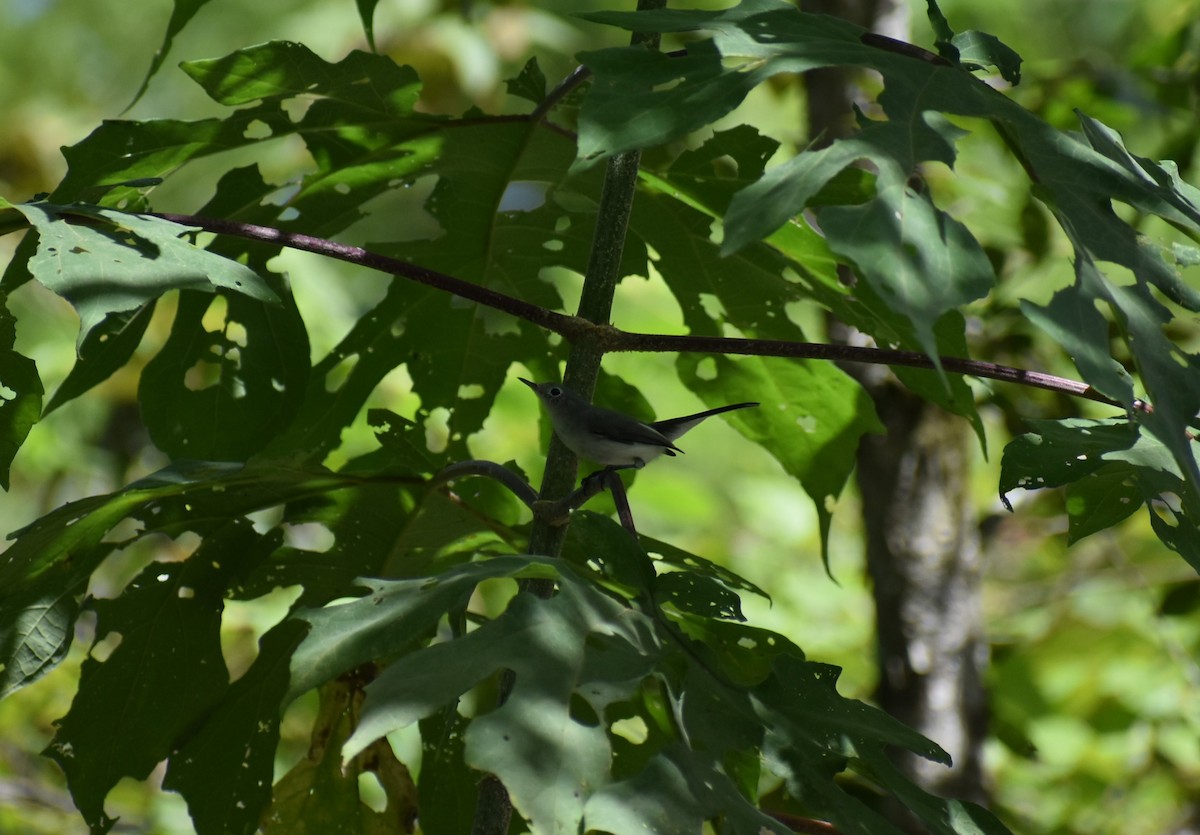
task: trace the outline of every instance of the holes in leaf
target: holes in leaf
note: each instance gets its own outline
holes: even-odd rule
[[[521,332],[514,317],[506,313],[488,308],[481,308],[476,314],[477,319],[482,322],[486,334],[490,336],[517,335]]]
[[[119,647],[123,640],[123,635],[115,631],[110,631],[103,638],[99,639],[94,643],[89,655],[95,660],[102,663],[108,660],[112,653]]]
[[[450,438],[449,421],[451,414],[450,410],[444,407],[436,407],[425,420],[426,447],[431,452],[439,454],[447,448]]]
[[[359,359],[358,354],[351,354],[344,357],[326,374],[325,385],[327,393],[333,393],[339,390],[351,374]]]
[[[313,553],[326,553],[335,545],[336,538],[332,531],[324,524],[317,522],[285,524],[280,526],[284,534],[284,545]]]
[[[202,391],[220,383],[221,377],[221,363],[205,358],[201,358],[184,374],[184,386],[191,391]]]
[[[710,356],[706,356],[697,363],[695,370],[695,374],[698,379],[704,381],[711,381],[717,379],[717,368],[715,360]]]
[[[246,139],[257,140],[266,139],[272,136],[273,132],[270,126],[264,121],[257,119],[253,119],[247,125],[243,134]]]
[[[589,702],[577,693],[572,693],[569,705],[569,714],[572,720],[577,723],[589,727],[597,727],[601,720]]]
[[[550,183],[539,181],[511,181],[507,186],[499,202],[498,211],[503,212],[529,212],[541,207],[545,202]]]
[[[473,400],[483,397],[485,390],[483,386],[478,384],[461,384],[458,389],[457,394],[457,398],[461,400]]]
[[[294,123],[298,123],[304,118],[312,104],[316,101],[316,97],[306,97],[299,96],[285,99],[280,105],[289,118]]]
[[[236,321],[228,321],[225,326],[224,330],[224,334],[227,341],[241,348],[245,348],[248,344],[247,339],[247,332],[245,326]],[[229,352],[232,353],[233,349]]]
[[[106,532],[101,541],[104,542],[124,542],[133,540],[142,530],[144,526],[141,520],[131,517],[126,517],[115,524]]]
[[[635,715],[630,717],[619,719],[611,724],[609,729],[611,733],[635,745],[641,745],[649,739],[649,729],[645,721],[639,716]]]
[[[387,811],[388,797],[375,771],[364,771],[359,773],[358,780],[359,798],[361,802],[380,815]]]
[[[17,392],[0,382],[0,408],[9,401],[15,399]]]
[[[300,585],[284,587],[277,587],[268,594],[249,600],[226,600],[221,622],[221,651],[232,681],[243,675],[257,658],[260,637],[286,617],[292,605],[304,591]]]

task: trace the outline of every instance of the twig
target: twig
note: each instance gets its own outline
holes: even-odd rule
[[[570,342],[595,341],[607,352],[650,351],[685,351],[783,357],[900,366],[933,370],[937,367],[928,355],[914,351],[779,340],[634,333],[552,311],[481,286],[395,258],[320,238],[237,221],[170,213],[146,213],[174,222],[221,234],[274,243],[322,255],[396,275],[502,311],[561,335]],[[1150,412],[1150,405],[1140,400],[1126,406],[1107,397],[1085,383],[1045,373],[952,356],[940,356],[939,363],[946,371],[1045,389],[1118,407]]]
[[[516,317],[547,328],[568,338],[579,333],[582,324],[577,319],[495,291],[477,284],[405,261],[371,252],[362,248],[299,233],[287,232],[276,228],[223,219],[172,213],[148,212],[148,216],[157,217],[183,225],[197,227],[211,232],[282,245],[290,248],[322,255],[396,275],[511,314]]]
[[[935,370],[937,366],[929,356],[921,352],[848,345],[800,342],[780,340],[648,334],[621,331],[615,328],[605,337],[608,351],[685,351],[830,360],[834,361],[908,367]],[[956,373],[1045,389],[1080,397],[1120,408],[1124,406],[1085,383],[1054,375],[981,361],[941,355],[937,360],[943,369]],[[1143,401],[1135,401],[1129,407],[1148,412],[1151,407]]]
[[[503,484],[532,510],[539,497],[530,485],[516,474],[496,462],[481,460],[465,460],[448,465],[432,477],[427,484],[433,488],[457,479],[469,476],[481,476],[491,478]]]
[[[580,65],[552,90],[544,98],[534,109],[530,114],[530,119],[535,122],[540,122],[544,120],[549,111],[572,91],[591,76],[591,70],[584,65]]]

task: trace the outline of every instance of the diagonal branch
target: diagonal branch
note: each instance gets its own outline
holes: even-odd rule
[[[173,213],[147,213],[157,217],[212,232],[276,244],[329,257],[401,277],[507,313],[558,334],[572,342],[592,342],[606,352],[705,352],[807,359],[907,367],[934,370],[936,366],[926,354],[913,351],[781,340],[633,333],[553,311],[479,285],[408,262],[330,240],[237,221]],[[945,371],[1049,390],[1118,407],[1149,411],[1149,406],[1141,401],[1123,405],[1104,395],[1086,383],[1041,372],[958,357],[943,356],[938,359]]]

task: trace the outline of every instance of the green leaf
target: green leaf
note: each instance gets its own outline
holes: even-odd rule
[[[938,825],[944,818],[941,808],[947,801],[932,798],[901,777],[886,751],[886,745],[900,746],[933,761],[949,765],[949,757],[942,749],[884,712],[859,702],[842,699],[835,690],[840,669],[781,654],[772,663],[774,675],[754,690],[755,704],[768,735],[764,751],[771,766],[787,778],[790,793],[846,831],[868,835],[900,832],[830,778],[849,763],[869,777],[894,783],[892,792],[909,794],[907,807],[918,813],[924,823]]]
[[[264,305],[235,295],[182,293],[170,335],[158,355],[147,364],[138,387],[143,419],[156,446],[175,458],[236,461],[245,460],[275,440],[289,425],[305,396],[309,374],[309,348],[306,329],[290,294],[280,282],[272,282],[279,288],[280,305]],[[218,330],[208,330],[204,323],[215,304],[225,312]]]
[[[420,822],[422,832],[428,835],[455,835],[472,830],[481,775],[465,765],[463,735],[468,722],[457,710],[457,702],[436,713],[421,720],[422,756],[418,784],[418,794],[421,799]]]
[[[264,814],[262,831],[268,835],[315,835],[356,832],[383,835],[411,832],[416,810],[416,789],[407,770],[397,759],[386,741],[380,741],[366,754],[344,768],[339,751],[353,727],[361,697],[355,676],[321,687],[318,715],[313,726],[312,741],[307,755],[274,785],[271,805]],[[359,776],[365,773],[374,773],[385,790],[388,803],[384,810],[375,811],[359,799]]]
[[[666,542],[644,535],[639,535],[643,548],[656,563],[660,563],[679,571],[683,571],[712,580],[736,592],[745,592],[757,595],[770,602],[771,596],[760,587],[723,566]]]
[[[1064,348],[1086,381],[1100,392],[1118,402],[1127,403],[1133,400],[1133,382],[1128,373],[1109,353],[1109,324],[1096,305],[1096,299],[1105,297],[1104,278],[1090,258],[1084,253],[1075,259],[1076,283],[1057,292],[1046,306],[1040,307],[1025,300],[1020,301],[1022,312]]]
[[[657,265],[683,307],[686,323],[692,332],[723,336],[726,320],[749,336],[802,341],[805,335],[782,311],[794,300],[807,298],[817,301],[843,322],[869,334],[881,345],[920,351],[913,325],[864,281],[851,290],[838,273],[837,260],[824,239],[803,223],[786,224],[765,243],[750,245],[722,258],[715,244],[706,241],[712,221],[734,196],[733,192],[758,175],[775,146],[749,129],[719,133],[699,148],[681,155],[666,171],[644,179],[652,182],[655,192],[673,195],[674,201],[655,200],[651,209],[642,213],[635,205],[632,228],[661,254]],[[947,409],[970,418],[982,442],[983,431],[970,387],[961,378],[939,379],[935,373],[896,367],[895,372],[911,389]],[[939,354],[966,356],[965,318],[951,311],[934,324],[933,331]],[[826,406],[819,391],[806,406],[818,413]],[[714,314],[710,297],[718,299],[722,307]],[[815,200],[830,187],[817,184]],[[834,182],[850,169],[844,168],[828,182]],[[791,392],[791,396],[807,399],[806,392]]]
[[[77,205],[56,206],[48,203],[28,203],[17,207],[38,230],[38,249],[29,266],[37,280],[72,303],[81,318],[79,346],[110,313],[136,310],[169,290],[186,288],[210,291],[221,287],[263,302],[277,302],[276,294],[250,269],[181,240],[179,236],[192,229],[157,218],[126,214],[102,208]],[[70,217],[85,217],[92,225],[67,222]]]
[[[595,222],[595,196],[601,190],[599,171],[559,187],[574,156],[574,146],[557,132],[521,122],[483,125],[468,122],[445,132],[441,158],[427,170],[439,178],[424,206],[444,231],[436,239],[372,245],[373,249],[486,286],[549,309],[561,311],[564,302],[554,284],[541,277],[548,271],[562,266],[581,274],[586,270]],[[390,338],[402,343],[406,367],[421,398],[420,418],[437,408],[448,409],[449,455],[453,458],[471,457],[464,440],[482,427],[514,356],[528,363],[547,362],[552,354],[545,332],[506,314],[447,298],[440,290],[404,282],[392,287],[387,307],[369,327],[390,332]],[[622,256],[622,274],[645,272],[646,255],[641,244],[631,241]]]
[[[104,798],[124,775],[143,780],[158,763],[167,757],[178,734],[190,726],[221,697],[229,681],[220,647],[223,577],[230,564],[222,555],[255,533],[247,522],[214,534],[185,563],[153,563],[115,600],[96,600],[93,605],[98,615],[93,653],[83,664],[78,692],[46,752],[64,770],[74,801],[91,827],[105,830],[112,822],[104,811]],[[105,658],[97,658],[98,647],[116,645]],[[212,568],[217,559],[224,560],[224,568]]]
[[[59,577],[51,575],[22,595],[5,599],[0,614],[0,700],[21,688],[36,681],[56,666],[66,655],[73,639],[75,622],[79,612],[77,598],[84,590],[85,579],[64,587],[59,582]]]
[[[0,291],[0,487],[7,491],[10,484],[10,470],[12,462],[33,426],[38,422],[41,411],[43,388],[35,362],[14,350],[16,335],[16,320],[6,306],[7,295]]]
[[[794,7],[779,0],[749,0],[724,11],[669,10],[645,12],[603,12],[580,15],[586,19],[624,27],[636,31],[667,32],[714,31],[713,40],[690,40],[686,56],[674,57],[636,47],[582,53],[579,59],[593,71],[595,77],[580,115],[579,158],[588,161],[619,152],[658,145],[710,124],[734,109],[750,90],[777,73],[798,73],[837,62],[840,55],[868,55],[870,50],[859,42],[861,28],[829,16],[797,14]],[[724,68],[722,56],[735,55],[764,60]],[[792,47],[783,57],[779,45],[785,43]],[[638,118],[645,113],[655,113],[655,119]]]
[[[356,601],[319,609],[301,610],[294,615],[312,625],[308,635],[294,653],[291,698],[334,678],[341,673],[373,659],[391,656],[428,640],[442,617],[448,612],[463,610],[476,585],[484,579],[510,575],[524,567],[523,561],[505,557],[454,569],[440,576],[403,580],[361,580],[369,593]]]
[[[655,584],[656,598],[660,604],[669,604],[678,610],[715,618],[744,622],[740,597],[734,592],[709,578],[686,572],[670,572],[661,576]]]
[[[550,602],[519,594],[503,617],[449,643],[437,644],[393,663],[369,688],[361,724],[343,752],[349,757],[374,738],[432,713],[504,666],[516,672],[515,688],[503,706],[473,721],[466,731],[466,759],[472,767],[496,774],[505,783],[515,806],[536,833],[577,829],[589,788],[600,785],[608,769],[609,747],[603,727],[573,720],[571,692],[591,677],[580,656],[589,632],[600,636],[618,634],[634,640],[644,626],[618,614],[624,610],[617,602],[570,582]],[[608,681],[617,668],[604,670],[605,693],[631,692],[646,670],[645,661],[628,656],[628,651],[613,647],[624,684]],[[558,741],[554,747],[542,748],[536,758],[524,754],[532,728]],[[547,653],[560,663],[545,664]]]
[[[462,695],[501,670],[513,670],[515,685],[504,704],[467,724],[463,755],[468,766],[498,775],[533,833],[574,831],[599,827],[618,832],[632,810],[643,820],[695,821],[720,819],[735,832],[783,831],[757,810],[732,777],[771,733],[779,736],[789,761],[805,771],[805,798],[819,794],[838,799],[844,820],[856,822],[869,813],[833,781],[854,755],[864,757],[863,769],[889,767],[885,746],[898,745],[944,763],[946,753],[882,712],[836,694],[837,668],[804,662],[802,653],[782,636],[693,613],[651,614],[603,592],[567,564],[558,563],[559,593],[548,601],[520,593],[503,614],[476,629],[400,657],[368,687],[361,723],[343,751],[350,758],[377,737],[441,711],[442,729],[462,726],[453,706]],[[517,566],[552,568],[550,563],[522,557],[451,569],[442,580],[484,576],[483,568],[496,565],[511,574]],[[646,739],[635,745],[615,730],[615,722],[637,716]],[[373,605],[385,609],[401,605],[399,596]],[[427,594],[416,586],[408,586],[411,598]],[[646,600],[648,588],[634,589],[639,600]]]
[[[447,120],[411,112],[421,90],[415,72],[380,56],[354,51],[337,64],[328,64],[302,45],[287,42],[260,44],[218,59],[186,63],[184,69],[216,100],[232,105],[260,102],[218,119],[199,120],[107,121],[76,145],[64,149],[69,172],[50,198],[59,204],[82,200],[100,187],[166,177],[188,161],[241,148],[257,146],[295,134],[302,136],[317,167],[286,206],[248,202],[218,217],[256,215],[259,223],[278,221],[280,212],[289,207],[304,212],[306,234],[330,234],[330,218],[337,218],[337,230],[361,216],[363,201],[394,189],[394,180],[422,166],[437,149],[437,138],[427,136]],[[299,97],[307,104],[302,118],[295,121],[283,105]],[[117,205],[124,190],[118,189],[104,195],[105,204]],[[371,130],[360,130],[364,120],[372,122]]]
[[[954,35],[952,42],[958,53],[959,62],[969,65],[973,64],[985,68],[994,66],[1008,84],[1016,85],[1020,83],[1022,58],[1016,52],[993,35],[975,30],[967,30]]]
[[[1134,513],[1144,504],[1142,492],[1127,464],[1110,464],[1069,485],[1067,491],[1067,510],[1069,519],[1068,540],[1071,544],[1093,533],[1115,525]]]
[[[563,557],[582,569],[598,571],[609,581],[617,584],[625,593],[634,596],[640,591],[644,592],[654,587],[656,577],[654,565],[648,553],[637,540],[633,539],[626,530],[609,517],[588,511],[579,511],[574,514],[563,548]]]
[[[926,0],[927,10],[927,16],[929,20],[939,47],[952,41],[955,35],[954,31],[935,0]]]
[[[69,503],[11,535],[15,540],[0,564],[0,614],[6,612],[10,599],[24,594],[42,577],[55,570],[62,589],[86,579],[113,546],[100,540],[121,520],[128,517],[140,520],[148,531],[162,531],[174,536],[186,530],[207,530],[205,526],[300,497],[323,493],[346,483],[323,469],[304,469],[262,461],[247,466],[225,463],[183,461],[172,465],[112,493],[95,496]]]
[[[1105,466],[1109,453],[1130,449],[1140,440],[1136,428],[1125,420],[1068,419],[1061,421],[1028,421],[1032,432],[1017,437],[1006,447],[1002,459],[999,487],[1001,496],[1016,488],[1034,489],[1059,486],[1080,480]]]
[[[1193,517],[1187,515],[1178,508],[1160,500],[1152,503],[1150,507],[1150,518],[1153,529],[1163,543],[1181,555],[1196,571],[1200,574],[1200,526]]]
[[[883,431],[869,397],[857,383],[831,363],[753,357],[734,360],[719,356],[706,359],[690,354],[681,354],[676,365],[685,383],[712,405],[743,400],[758,400],[765,406],[736,413],[731,422],[752,440],[762,445],[803,487],[815,504],[822,540],[822,558],[828,570],[828,536],[833,506],[854,467],[859,438],[864,434]],[[702,362],[711,373],[699,374]]]
[[[951,167],[955,159],[954,142],[964,134],[943,120],[919,116],[908,122],[870,120],[859,114],[860,134],[836,141],[822,149],[804,152],[775,167],[736,195],[726,215],[727,232],[722,252],[734,252],[780,227],[814,199],[826,185],[850,166],[863,159],[882,167],[878,198],[900,204],[904,197],[917,198],[909,193],[905,180],[920,161],[940,161]]]
[[[290,654],[303,638],[307,625],[287,619],[265,634],[259,643],[259,653],[249,670],[229,687],[222,699],[178,747],[171,752],[163,788],[181,793],[186,801],[194,825],[198,833],[228,833],[232,835],[247,835],[256,831],[271,795],[272,772],[284,696],[288,688]],[[239,740],[237,745],[229,745],[231,739]]]
[[[1031,489],[1068,485],[1071,542],[1122,521],[1145,502],[1149,506],[1151,522],[1162,541],[1200,570],[1200,553],[1190,533],[1197,530],[1196,515],[1187,506],[1188,485],[1173,449],[1143,427],[1120,420],[1096,421],[1079,419],[1062,421],[1031,421],[1033,432],[1014,439],[1005,450],[1000,479],[1001,497],[1016,486]],[[1200,442],[1192,440],[1188,454],[1194,458]]]
[[[132,101],[128,107],[131,107],[141,99],[148,87],[150,82],[160,69],[173,44],[174,39],[201,8],[208,4],[209,0],[174,0],[173,10],[164,33],[163,41],[153,57],[149,69]]]
[[[940,370],[934,326],[944,314],[984,296],[995,283],[994,271],[982,248],[964,225],[936,209],[927,197],[915,195],[899,181],[885,183],[881,177],[879,197],[862,207],[830,207],[821,211],[820,220],[833,249],[857,264],[860,275],[890,307],[908,320],[921,347]]]
[[[15,542],[6,550],[0,566],[0,610],[7,609],[10,599],[27,590],[28,585],[62,562],[73,579],[86,578],[110,549],[98,547],[103,536],[119,521],[134,510],[151,500],[152,496],[131,486],[125,490],[70,502],[9,535]]]
[[[360,120],[384,115],[410,116],[421,87],[411,69],[399,66],[386,57],[356,50],[336,64],[326,62],[303,44],[287,41],[276,41],[241,49],[220,58],[184,62],[181,68],[217,102],[231,106],[272,99],[286,99],[298,96],[319,96],[321,104],[316,113],[306,114],[305,121],[309,127],[327,118],[340,106],[351,106],[359,111],[355,116]],[[364,78],[371,78],[375,84],[361,84]]]
[[[46,405],[45,414],[78,397],[105,380],[127,363],[139,345],[154,312],[155,304],[153,300],[134,310],[111,313],[98,325],[89,332],[79,347],[76,363]]]
[[[374,12],[379,0],[356,0],[356,4],[368,44],[373,52],[376,50],[373,21],[374,17]]]
[[[506,91],[510,95],[525,99],[539,105],[546,96],[546,80],[535,56],[530,58],[516,77],[505,81]]]
[[[371,409],[368,413],[368,423],[375,431],[377,439],[398,467],[406,471],[417,473],[432,473],[439,468],[428,451],[425,441],[423,428],[414,422],[385,409]]]
[[[800,659],[806,658],[803,651],[785,636],[756,627],[728,621],[717,620],[688,613],[672,617],[680,630],[693,640],[692,649],[701,655],[708,666],[718,671],[722,677],[741,687],[752,687],[760,684],[771,676],[775,659],[781,655],[790,655]]]
[[[784,825],[747,804],[728,774],[716,762],[701,763],[693,751],[681,744],[674,744],[649,763],[648,767],[631,778],[603,787],[589,797],[584,812],[586,830],[611,832],[629,832],[642,831],[683,833],[703,831],[705,819],[722,817],[721,831],[739,835],[759,835],[790,832]]]

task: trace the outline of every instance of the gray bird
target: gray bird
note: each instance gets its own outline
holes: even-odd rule
[[[672,456],[682,452],[673,442],[706,418],[728,411],[758,406],[758,402],[747,402],[729,405],[678,418],[646,423],[619,412],[593,405],[560,383],[535,383],[523,378],[517,378],[535,391],[546,407],[555,432],[565,445],[578,456],[613,469],[640,468],[661,454]]]

